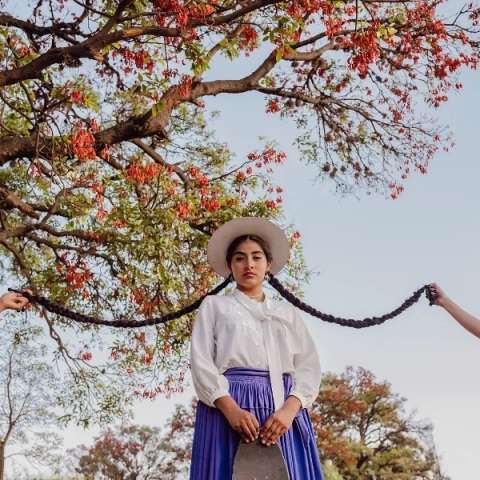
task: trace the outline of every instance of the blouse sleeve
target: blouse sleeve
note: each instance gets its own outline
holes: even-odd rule
[[[214,403],[216,399],[229,394],[229,386],[227,378],[220,374],[214,362],[215,354],[215,332],[214,328],[215,322],[215,311],[212,299],[208,295],[202,302],[200,306],[195,320],[193,324],[191,344],[191,372],[194,387],[198,397],[202,402],[211,407],[215,407]]]
[[[320,380],[321,376],[319,359],[315,344],[299,312],[295,310],[295,321],[297,336],[299,347],[298,353],[294,355],[294,364],[295,370],[293,374],[293,387],[290,395],[297,397],[300,401],[303,408],[309,408],[317,398],[320,386]]]

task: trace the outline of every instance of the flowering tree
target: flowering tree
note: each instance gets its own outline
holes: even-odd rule
[[[344,480],[369,479],[381,478],[387,480],[400,478],[434,480],[449,480],[442,474],[432,438],[432,425],[428,422],[416,420],[414,413],[408,414],[405,410],[406,400],[393,392],[388,382],[377,380],[371,372],[362,368],[349,368],[340,375],[328,374],[324,376],[320,393],[312,408],[311,416],[317,436],[318,445],[324,459],[333,462]]]
[[[170,418],[164,432],[156,427],[133,425],[122,426],[102,432],[95,440],[94,444],[89,447],[82,445],[67,452],[66,464],[70,464],[71,473],[81,474],[82,478],[136,480],[179,480],[188,477],[189,467],[191,456],[191,440],[193,428],[193,416],[192,411],[193,405],[188,408],[178,405],[176,410]]]
[[[430,1],[230,0],[43,0],[19,2],[1,0],[0,5],[0,248],[4,267],[22,283],[55,300],[87,313],[114,318],[159,315],[197,297],[218,281],[205,262],[205,246],[212,229],[230,218],[249,214],[279,219],[283,190],[269,181],[273,165],[285,162],[285,155],[272,144],[263,144],[238,161],[222,139],[217,139],[212,130],[212,114],[204,102],[218,94],[239,95],[254,91],[264,98],[266,114],[292,117],[298,127],[297,143],[304,160],[316,163],[322,177],[333,180],[343,191],[354,188],[385,189],[396,199],[412,172],[425,173],[437,149],[449,147],[448,134],[418,113],[417,101],[423,99],[433,108],[447,100],[449,91],[461,88],[456,78],[460,67],[476,68],[478,61],[477,27],[478,9],[470,3],[445,18],[439,11],[451,10],[452,2]],[[76,419],[86,422],[94,415],[102,419],[118,412],[125,390],[146,398],[178,389],[187,366],[184,350],[189,331],[190,317],[147,332],[98,332],[43,313],[46,327],[70,381],[62,401]],[[247,62],[253,66],[246,76],[231,79],[231,73],[208,79],[214,66]],[[304,270],[298,250],[290,271],[293,282]],[[298,233],[290,232],[292,244],[298,240]]]

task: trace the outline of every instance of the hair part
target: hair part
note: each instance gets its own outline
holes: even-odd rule
[[[226,256],[226,261],[228,266],[230,267],[233,256],[238,246],[246,240],[250,240],[256,242],[261,248],[268,262],[272,262],[273,258],[269,244],[262,238],[256,235],[252,234],[246,234],[235,238],[230,244],[227,249]]]

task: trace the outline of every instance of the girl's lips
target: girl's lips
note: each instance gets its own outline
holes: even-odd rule
[[[246,273],[242,276],[246,277],[251,278],[249,277],[254,277],[255,275],[254,273],[248,272],[250,273]]]

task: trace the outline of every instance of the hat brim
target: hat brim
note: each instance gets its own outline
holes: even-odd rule
[[[269,271],[273,274],[278,273],[285,265],[289,259],[290,247],[288,240],[282,229],[267,219],[256,217],[244,217],[231,220],[220,227],[215,231],[209,241],[207,249],[207,260],[214,270],[220,275],[227,278],[231,272],[227,264],[226,257],[227,250],[232,241],[237,237],[249,234],[258,236],[268,243],[272,254],[272,263]]]

